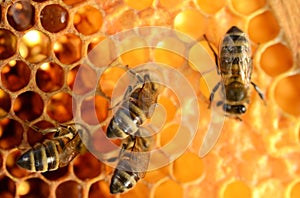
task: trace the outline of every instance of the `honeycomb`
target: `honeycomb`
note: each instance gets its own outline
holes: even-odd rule
[[[300,127],[299,44],[294,12],[288,12],[292,17],[285,16],[284,7],[291,9],[300,6],[293,2],[287,2],[259,0],[220,0],[212,1],[190,0],[109,0],[50,0],[16,1],[7,0],[1,1],[0,44],[1,83],[0,92],[0,167],[0,197],[125,197],[212,197],[229,198],[238,197],[281,198],[300,198]],[[220,139],[210,152],[201,159],[198,155],[202,141],[211,120],[211,113],[207,106],[209,92],[201,73],[180,55],[184,50],[190,58],[197,59],[197,51],[191,46],[186,46],[184,40],[168,37],[158,41],[157,48],[137,48],[144,45],[143,32],[139,32],[139,36],[124,41],[121,47],[138,49],[122,53],[120,57],[122,63],[133,67],[151,60],[168,65],[181,72],[192,85],[197,95],[197,102],[201,113],[197,132],[190,147],[175,160],[159,169],[148,171],[145,177],[131,190],[126,193],[114,196],[109,193],[109,184],[113,168],[100,161],[92,154],[88,152],[79,156],[67,166],[52,172],[40,173],[31,173],[17,166],[16,161],[22,150],[52,136],[42,135],[29,127],[34,125],[42,129],[52,127],[59,123],[70,122],[74,119],[73,108],[80,109],[79,113],[83,123],[100,127],[93,137],[93,141],[101,141],[104,137],[102,133],[111,117],[110,103],[104,95],[89,96],[83,99],[80,104],[72,104],[74,94],[87,94],[98,82],[85,79],[97,79],[97,75],[87,67],[83,67],[84,72],[78,73],[80,66],[86,64],[85,59],[90,51],[97,50],[98,57],[91,57],[90,61],[101,61],[102,66],[107,65],[115,55],[115,46],[106,38],[122,31],[138,27],[156,26],[167,27],[184,33],[197,40],[213,58],[206,42],[200,39],[205,33],[216,49],[220,40],[227,30],[234,25],[241,27],[249,36],[254,50],[254,70],[252,78],[266,94],[267,106],[253,93],[248,111],[242,118],[242,122],[229,118],[225,120]],[[180,105],[175,93],[170,90],[166,90],[159,96],[158,103],[165,108],[165,123],[158,135],[156,142],[158,146],[166,145],[176,134],[179,127],[178,120]],[[99,82],[105,95],[112,96],[115,84],[125,71],[119,68],[112,68],[104,72]],[[95,145],[97,151],[105,151],[110,149],[108,145]],[[95,105],[96,115],[91,115],[89,109]],[[76,86],[75,79],[80,79],[80,87]],[[102,42],[104,49],[95,47]],[[173,51],[163,50],[171,47]]]

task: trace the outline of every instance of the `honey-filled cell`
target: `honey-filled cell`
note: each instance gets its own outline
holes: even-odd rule
[[[16,185],[14,181],[8,177],[4,175],[1,175],[0,178],[0,197],[3,198],[12,198],[16,196]]]
[[[90,6],[85,6],[78,9],[74,16],[73,23],[75,27],[78,31],[79,32],[85,35],[90,35],[99,31],[101,27],[103,22],[103,18],[101,13],[100,10],[94,7]]]
[[[6,118],[1,120],[0,121],[0,130],[1,134],[0,139],[0,148],[5,149],[9,149],[17,147],[21,142],[24,129],[23,129],[22,125],[18,122],[17,121]]]
[[[266,0],[246,0],[242,1],[236,0],[232,0],[232,5],[235,10],[240,13],[243,14],[247,15],[250,14],[266,5]]]
[[[15,34],[8,30],[3,28],[0,28],[0,60],[3,60],[8,58],[12,56],[16,53],[17,47],[17,39],[18,39]]]
[[[9,112],[11,107],[11,99],[8,93],[4,91],[4,90],[0,88],[0,118],[2,118],[6,116]]]
[[[68,11],[62,6],[58,4],[52,4],[45,6],[41,11],[40,16],[40,20],[42,25],[44,29],[52,33],[56,33],[66,28],[68,24],[69,16]]]
[[[125,0],[125,3],[130,7],[137,10],[143,10],[150,7],[151,5],[152,7],[153,0],[142,0],[138,1],[132,0]]]
[[[46,182],[39,178],[30,178],[20,183],[19,189],[21,185],[22,187],[22,191],[18,191],[19,197],[22,198],[35,197],[44,198],[48,198],[50,193],[50,185],[46,183]]]
[[[80,38],[74,34],[70,33],[58,37],[58,38],[54,44],[54,51],[55,55],[60,62],[64,64],[72,64],[80,60],[82,56],[81,51],[82,46],[82,42]]]
[[[52,92],[60,89],[64,84],[64,72],[63,68],[59,65],[53,62],[43,63],[39,68],[36,73],[36,81],[37,85],[42,91],[47,92]]]
[[[11,91],[17,91],[25,87],[29,82],[31,78],[31,71],[27,64],[24,62],[20,60],[12,60],[2,67],[1,74],[1,79],[2,85]]]
[[[91,179],[96,177],[100,175],[101,173],[101,169],[102,165],[100,161],[93,155],[91,153],[87,152],[86,154],[78,156],[74,161],[74,167],[73,165],[74,172],[77,177],[82,180]]]
[[[30,4],[30,1],[15,1],[9,8],[7,14],[7,18],[8,22],[15,30],[19,31],[23,31],[29,29],[34,26],[35,20],[35,10],[34,6]]]
[[[260,64],[263,70],[269,75],[273,77],[274,77],[289,70],[293,65],[293,60],[292,53],[290,49],[284,45],[280,43],[278,43],[268,47],[261,55]]]
[[[17,97],[13,105],[13,110],[17,116],[21,119],[25,121],[31,121],[37,118],[42,115],[44,106],[44,103],[41,97],[38,93],[31,91],[26,91],[17,96]]]
[[[78,198],[83,197],[83,188],[80,184],[75,181],[70,180],[62,183],[56,188],[55,194],[57,198],[63,198],[67,197]]]
[[[102,180],[97,182],[96,182],[92,184],[89,190],[89,196],[87,197],[92,198],[100,198],[98,197],[106,198],[110,198],[114,197],[111,193],[110,195],[109,189],[109,185],[106,181]]]
[[[51,97],[50,98],[46,106],[46,111],[49,116],[54,120],[58,121],[59,122],[65,122],[70,121],[73,117],[73,111],[72,106],[75,105],[72,101],[72,97],[71,95],[67,93],[62,92],[56,94]]]
[[[85,0],[62,0],[65,4],[70,6],[74,6],[81,3],[85,2]]]
[[[236,197],[251,198],[252,196],[252,191],[250,187],[242,181],[233,181],[233,182],[226,184],[226,187],[225,185],[222,194],[221,192],[221,197],[224,198],[231,198]]]
[[[41,31],[36,30],[32,30],[27,32],[26,33],[21,39],[19,51],[20,54],[23,58],[31,63],[38,63],[43,61],[49,57],[51,50],[51,43],[50,39],[46,34]]]
[[[291,188],[289,194],[288,193],[287,197],[292,198],[296,198],[300,197],[300,182],[298,182],[296,183],[292,185],[291,184]]]
[[[164,180],[164,181],[157,184],[156,188],[154,188],[154,192],[153,197],[156,198],[166,197],[179,198],[183,198],[184,196],[184,191],[181,185],[178,183],[170,179],[169,179]]]
[[[285,112],[295,116],[300,116],[300,100],[299,102],[300,94],[300,83],[299,85],[300,77],[300,73],[296,75],[288,76],[278,81],[275,87],[274,94],[276,103],[282,108]]]
[[[209,14],[213,14],[217,12],[223,7],[225,6],[226,1],[224,0],[207,1],[200,0],[196,0],[197,3],[200,8],[200,9]]]

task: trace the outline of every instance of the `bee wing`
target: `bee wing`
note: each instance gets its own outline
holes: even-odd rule
[[[80,137],[77,133],[76,135],[71,141],[67,143],[60,154],[59,153],[60,165],[62,167],[68,165],[80,152],[81,150],[82,142]]]

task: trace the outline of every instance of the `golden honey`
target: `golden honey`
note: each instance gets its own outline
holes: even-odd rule
[[[212,1],[190,0],[93,0],[36,0],[32,1],[1,1],[0,39],[0,184],[0,197],[91,197],[164,197],[251,198],[300,198],[300,135],[300,96],[300,77],[298,65],[294,59],[296,52],[292,51],[275,14],[278,10],[272,10],[267,0],[222,0]],[[31,124],[41,128],[53,127],[58,123],[72,121],[74,114],[79,115],[84,123],[98,128],[93,137],[96,150],[105,152],[110,150],[112,145],[107,144],[99,145],[105,138],[104,132],[112,113],[107,97],[112,97],[119,78],[125,73],[124,69],[117,67],[106,69],[99,79],[96,71],[85,66],[93,64],[100,69],[117,60],[121,64],[133,67],[150,61],[168,65],[184,74],[194,89],[200,111],[197,131],[191,145],[176,159],[164,167],[147,172],[146,176],[130,191],[121,195],[112,196],[109,192],[109,185],[113,168],[106,165],[89,152],[79,156],[68,166],[52,172],[41,173],[31,173],[18,167],[15,163],[22,150],[53,136],[49,135],[44,136],[30,127]],[[267,106],[263,104],[254,93],[251,97],[251,102],[242,122],[231,119],[225,120],[220,139],[210,152],[202,158],[198,157],[202,140],[208,129],[211,118],[211,110],[207,109],[207,100],[210,92],[203,76],[199,73],[199,69],[208,72],[212,65],[205,65],[210,57],[198,58],[199,44],[204,47],[213,60],[212,53],[203,39],[205,33],[215,49],[219,48],[219,42],[229,28],[234,25],[238,26],[249,35],[252,44],[254,65],[252,80],[257,83],[266,95]],[[162,126],[155,143],[159,147],[165,146],[176,138],[181,113],[180,99],[173,90],[167,89],[158,97],[158,102],[165,115],[166,123]],[[147,37],[148,32],[138,31],[126,37],[126,33],[112,39],[111,36],[134,27],[162,26],[187,34],[190,38],[183,37],[179,34],[174,37],[167,35],[157,41],[155,31]],[[73,101],[73,94],[88,96],[81,100]],[[144,38],[153,38],[157,42],[151,47],[145,47],[150,41]],[[97,87],[101,88],[101,94],[95,96],[90,94]],[[90,108],[95,108],[96,114],[90,115]],[[186,140],[182,140],[177,146],[182,146]],[[186,45],[193,38],[195,42]]]

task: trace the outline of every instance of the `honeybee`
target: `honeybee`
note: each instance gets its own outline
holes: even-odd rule
[[[221,79],[213,89],[209,99],[209,108],[213,100],[215,92],[217,91],[221,84],[223,84],[222,90],[222,94],[223,100],[217,102],[217,106],[222,105],[223,109],[227,116],[235,117],[240,120],[242,119],[239,116],[247,111],[247,107],[249,103],[250,94],[250,90],[249,88],[251,84],[259,95],[262,100],[264,100],[264,96],[262,92],[256,84],[251,81],[251,76],[253,67],[252,64],[252,56],[250,42],[246,34],[236,26],[232,26],[227,32],[221,44],[219,54],[219,58],[210,43],[208,42],[210,48],[214,54],[217,67],[217,71],[220,76],[221,74]],[[206,41],[208,39],[205,37]]]
[[[78,124],[74,124],[66,125],[61,124],[55,128],[50,128],[40,131],[43,135],[54,132],[54,138],[45,140],[43,143],[38,143],[28,150],[21,155],[17,161],[18,165],[23,168],[33,172],[43,172],[56,170],[61,167],[67,166],[77,155],[85,150],[85,148],[83,144],[79,134],[87,131],[82,125]],[[38,127],[33,129],[39,131]]]
[[[125,192],[129,190],[135,186],[137,182],[145,176],[149,164],[150,158],[150,153],[148,153],[150,147],[150,143],[153,137],[143,137],[139,135],[134,136],[129,135],[125,140],[125,142],[122,147],[119,157],[119,161],[111,179],[110,188],[110,194],[116,194]],[[137,133],[139,134],[140,128]],[[128,150],[130,152],[124,152]]]
[[[160,92],[160,84],[151,81],[149,74],[144,74],[143,78],[139,75],[130,70],[128,70],[132,73],[137,77],[139,83],[135,86],[129,86],[126,91],[123,99],[118,110],[116,112],[109,124],[107,130],[107,137],[112,138],[119,138],[123,139],[130,135],[134,135],[138,130],[140,125],[142,125],[145,121],[151,117],[154,111],[153,105],[157,104],[157,99]],[[137,86],[141,84],[141,87]]]

